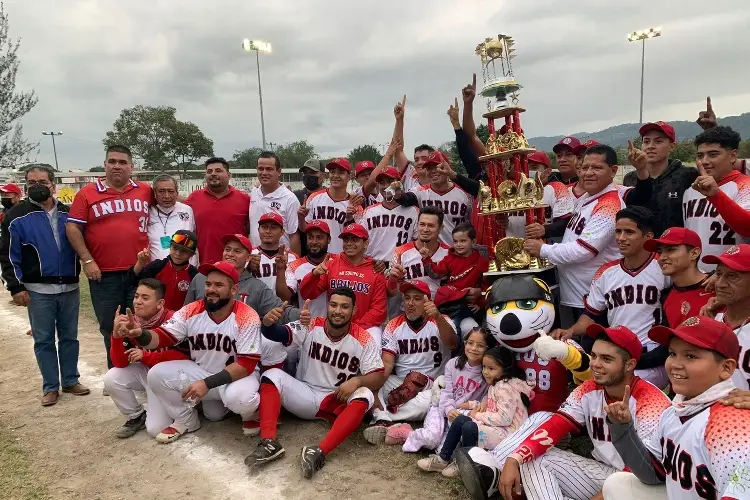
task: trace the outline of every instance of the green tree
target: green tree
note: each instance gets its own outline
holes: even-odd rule
[[[670,158],[679,160],[684,163],[694,163],[696,159],[697,148],[692,140],[686,140],[677,143],[675,148],[670,154]]]
[[[257,166],[257,159],[262,152],[262,148],[252,147],[247,149],[235,151],[232,161],[232,167],[243,169],[255,169]]]
[[[440,145],[437,149],[443,153],[448,156],[452,169],[456,172],[463,175],[468,175],[458,153],[457,146],[455,141],[449,141]]]
[[[18,68],[20,63],[17,53],[20,43],[19,39],[14,40],[9,37],[9,26],[8,17],[4,11],[4,5],[0,1],[0,167],[14,166],[18,163],[28,158],[29,153],[37,149],[39,143],[31,143],[24,138],[20,119],[25,115],[37,104],[38,100],[33,91],[25,92],[17,92],[15,87]]]
[[[105,170],[103,166],[96,166],[91,168],[87,171],[92,172],[104,172]]]
[[[349,153],[348,158],[353,167],[353,169],[357,162],[369,160],[373,162],[376,166],[381,161],[383,156],[375,145],[367,144],[369,145],[361,145],[356,147]]]
[[[314,146],[305,140],[296,141],[283,145],[277,146],[274,151],[279,157],[284,168],[291,168],[298,169],[302,167],[305,161],[311,158],[318,158]]]
[[[489,138],[489,129],[487,125],[483,123],[476,127],[476,134],[483,143],[486,144]]]
[[[741,141],[740,146],[738,150],[738,156],[741,158],[750,158],[750,140],[745,140]]]
[[[205,136],[198,126],[191,122],[185,122],[177,121],[172,138],[173,154],[172,161],[182,168],[184,173],[201,158],[207,158],[214,155],[213,145],[213,141]]]

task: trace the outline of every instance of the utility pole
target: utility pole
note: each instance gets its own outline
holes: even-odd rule
[[[57,132],[50,132],[42,131],[42,135],[49,136],[51,136],[52,140],[53,148],[55,163],[55,169],[59,172],[59,168],[57,154],[56,149],[55,136],[58,136],[63,135],[63,131]]]

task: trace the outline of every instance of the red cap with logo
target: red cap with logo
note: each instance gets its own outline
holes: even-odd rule
[[[352,236],[363,239],[369,239],[369,234],[367,230],[360,224],[353,223],[346,226],[345,227],[339,237],[343,238],[346,236]]]
[[[750,244],[732,245],[724,251],[720,256],[707,255],[702,258],[702,261],[707,264],[716,264],[721,263],[733,270],[742,272],[746,272],[750,271]]]
[[[417,280],[412,281],[407,281],[400,285],[400,290],[403,294],[407,291],[412,289],[417,290],[425,294],[429,300],[431,297],[431,292],[429,286],[423,281]]]
[[[445,285],[438,288],[434,299],[435,305],[439,307],[447,303],[461,300],[465,297],[469,290],[465,288],[461,289],[455,287],[451,285]]]
[[[545,152],[541,151],[537,151],[527,157],[529,163],[533,163],[542,164],[546,166],[544,167],[550,168],[550,160],[548,156]]]
[[[202,275],[207,275],[211,272],[215,271],[223,274],[231,278],[235,283],[239,283],[239,275],[237,271],[233,265],[226,261],[219,261],[213,264],[204,264],[199,267],[198,270]]]
[[[702,243],[698,234],[690,229],[679,227],[673,227],[665,230],[658,239],[651,239],[644,242],[643,247],[646,250],[650,252],[657,252],[660,245],[686,245],[701,249],[702,249]]]
[[[425,167],[430,166],[434,166],[438,165],[443,162],[444,162],[450,165],[450,162],[446,155],[440,151],[435,151],[430,153],[427,159],[423,165]]]
[[[639,360],[643,351],[643,346],[635,333],[625,326],[618,325],[606,328],[598,324],[591,324],[586,329],[587,335],[596,338],[602,333],[606,334],[610,341],[630,354],[631,357],[637,361]]]
[[[337,158],[328,162],[324,167],[329,170],[336,167],[341,168],[347,171],[347,172],[351,172],[351,165],[349,161],[345,158]]]
[[[363,172],[370,171],[375,169],[375,165],[372,161],[366,160],[357,163],[355,169],[356,175],[358,175]]]
[[[575,154],[575,153],[581,145],[581,143],[579,139],[573,136],[567,136],[560,140],[553,148],[553,152],[558,153],[561,149],[568,148]]]
[[[11,183],[0,187],[0,192],[19,195],[22,195],[22,192],[19,186],[15,184]]]
[[[717,320],[703,316],[696,316],[687,319],[674,329],[663,326],[655,326],[650,329],[648,335],[651,340],[663,346],[668,346],[671,338],[677,337],[694,346],[717,352],[726,358],[738,361],[740,353],[740,345],[737,336],[729,325]]]
[[[601,145],[601,143],[595,140],[591,139],[590,139],[585,142],[581,144],[574,150],[574,154],[576,154],[576,156],[580,156],[584,154],[588,148],[599,145]]]
[[[230,234],[222,237],[221,239],[222,243],[226,245],[230,241],[236,241],[240,243],[244,248],[248,250],[248,252],[252,252],[253,249],[252,244],[249,239],[245,236],[240,234]]]
[[[321,231],[329,235],[331,234],[330,229],[326,221],[315,219],[309,222],[308,222],[304,231],[306,233],[312,230],[316,229]]]
[[[644,124],[639,130],[639,133],[641,137],[650,131],[657,130],[665,134],[669,138],[671,142],[676,142],[676,135],[674,127],[668,123],[663,121],[657,121]]]
[[[396,180],[400,179],[400,174],[397,168],[389,166],[382,170],[381,172],[377,177],[378,180],[382,177],[387,177],[391,179]]]
[[[262,223],[269,222],[274,223],[283,228],[284,226],[283,221],[283,217],[279,214],[275,212],[269,212],[262,215],[259,220],[259,225],[264,224]]]

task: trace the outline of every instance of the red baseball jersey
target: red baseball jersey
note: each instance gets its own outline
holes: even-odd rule
[[[101,271],[116,271],[127,270],[136,262],[138,252],[149,247],[148,232],[149,209],[153,197],[151,188],[147,184],[131,180],[121,192],[107,186],[104,178],[99,178],[97,181],[82,188],[76,195],[70,210],[68,221],[82,225],[84,230],[84,238],[88,249]]]
[[[526,374],[527,381],[535,383],[535,396],[528,411],[530,414],[540,411],[556,412],[568,395],[568,371],[563,364],[556,360],[540,359],[532,348],[526,352],[516,354],[517,364]]]
[[[468,256],[461,256],[456,254],[454,249],[450,249],[444,258],[431,266],[431,271],[433,275],[443,276],[444,284],[453,286],[459,289],[481,287],[482,283],[483,273],[488,271],[488,259],[482,256],[476,249]]]
[[[691,286],[683,287],[679,287],[673,284],[665,291],[662,297],[663,305],[662,303],[663,316],[662,321],[666,326],[675,327],[679,325],[687,319],[691,317],[699,315],[701,308],[706,305],[709,299],[715,296],[714,292],[705,291],[705,282],[709,277],[707,276],[704,280]]]

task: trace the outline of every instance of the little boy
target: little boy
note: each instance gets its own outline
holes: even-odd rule
[[[435,296],[435,302],[441,312],[451,317],[461,338],[478,325],[473,318],[472,312],[477,312],[480,308],[480,302],[483,274],[488,271],[488,259],[482,256],[478,250],[474,249],[476,234],[475,228],[469,222],[461,222],[452,230],[453,246],[442,260],[437,263],[431,261],[425,262],[425,272],[434,279],[440,279],[443,286],[438,289]]]
[[[649,337],[654,341],[669,348],[669,356],[665,364],[676,397],[662,415],[658,427],[649,442],[642,443],[633,429],[631,412],[623,402],[615,401],[605,408],[614,446],[631,472],[614,474],[604,483],[603,496],[605,500],[674,499],[750,499],[750,412],[720,403],[734,388],[731,378],[738,364],[740,346],[736,335],[728,325],[706,317],[691,317],[676,328],[656,326],[650,330]]]
[[[197,247],[197,236],[189,230],[177,230],[170,240],[170,252],[168,257],[148,263],[150,259],[150,252],[147,247],[138,254],[138,260],[134,266],[130,268],[131,281],[137,283],[140,279],[154,278],[164,283],[166,290],[164,297],[166,309],[174,311],[181,309],[184,303],[190,283],[198,272],[197,268],[190,263],[190,259],[195,255]]]

